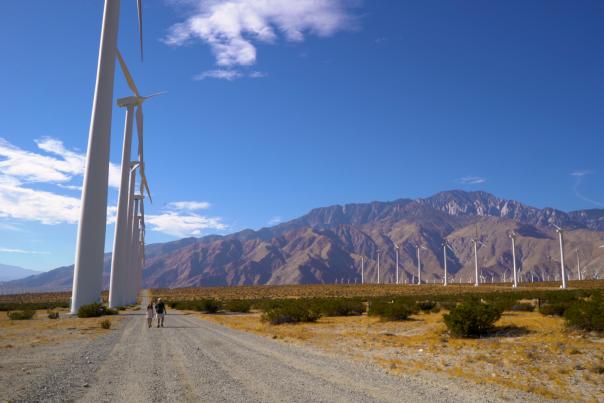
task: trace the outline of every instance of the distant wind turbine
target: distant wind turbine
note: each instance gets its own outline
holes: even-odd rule
[[[479,273],[478,268],[477,249],[477,245],[479,244],[485,246],[486,246],[486,244],[479,240],[478,237],[478,232],[476,227],[476,236],[470,240],[473,244],[474,253],[475,273],[475,282],[474,286],[479,286]]]
[[[517,235],[514,231],[511,231],[509,235],[510,240],[511,238],[512,244],[512,248],[513,268],[513,283],[512,287],[514,288],[518,287],[517,274],[516,258],[515,251],[515,242]]]
[[[394,246],[395,247],[396,261],[395,265],[396,275],[396,284],[399,284],[399,247],[396,243]]]
[[[428,250],[423,245],[417,244],[416,243],[417,262],[418,277],[418,281],[417,284],[420,285],[421,283],[421,258],[420,249]]]
[[[564,255],[563,234],[564,230],[555,224],[553,224],[559,236],[560,251],[561,265],[561,279],[562,283],[561,288],[566,289],[567,287],[566,280],[566,276],[564,262]]]
[[[454,254],[455,252],[450,244],[445,240],[444,240],[442,244],[443,250],[444,273],[444,280],[443,284],[444,286],[448,285],[447,278],[448,274],[447,267],[447,249],[451,250]]]

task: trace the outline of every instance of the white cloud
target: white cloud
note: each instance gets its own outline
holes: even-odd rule
[[[20,181],[12,177],[0,175],[0,217],[40,222],[44,224],[75,223],[79,218],[79,214],[80,198],[59,195],[51,192],[31,189],[24,187]]]
[[[47,153],[46,155],[21,149],[11,144],[6,139],[0,138],[0,174],[28,182],[37,183],[48,183],[59,184],[67,189],[78,185],[69,184],[74,178],[83,176],[85,166],[85,155],[66,149],[61,141],[50,137],[34,140],[39,149]],[[109,171],[109,185],[115,188],[119,187],[120,168],[114,164],[110,164]]]
[[[573,191],[576,197],[591,204],[601,207],[604,207],[604,203],[586,196],[579,189],[582,183],[584,177],[593,173],[592,171],[588,170],[577,170],[569,174],[575,177],[575,182],[573,186]]]
[[[207,217],[198,215],[193,213],[187,214],[180,214],[176,212],[169,211],[158,215],[149,215],[145,217],[145,222],[151,225],[150,229],[154,231],[168,234],[177,237],[201,236],[204,230],[214,230],[223,231],[229,227],[221,222],[221,217]]]
[[[269,223],[267,224],[271,226],[276,225],[280,223],[283,222],[282,218],[279,216],[272,216],[268,222]]]
[[[85,156],[75,151],[66,149],[60,140],[47,137],[34,141],[39,149],[46,154],[24,150],[11,144],[6,140],[0,137],[0,217],[29,221],[33,221],[48,225],[64,223],[74,224],[79,220],[80,210],[80,196],[75,197],[58,194],[51,191],[37,189],[31,186],[40,183],[52,184],[64,189],[75,190],[81,190],[81,185],[71,183],[75,179],[82,176],[85,168]],[[110,185],[117,187],[120,169],[114,164],[110,164]],[[114,220],[116,207],[110,206],[108,210],[109,221]]]
[[[209,209],[211,206],[211,204],[207,202],[189,201],[180,201],[178,202],[171,202],[166,205],[167,209],[178,210],[187,210],[192,211],[205,209]]]
[[[205,71],[193,77],[194,80],[204,80],[210,78],[227,80],[228,81],[232,81],[238,78],[244,77],[255,78],[263,78],[269,75],[265,72],[255,71],[248,73],[243,72],[238,70],[228,69],[229,70],[221,69],[217,69],[215,70],[211,70]]]
[[[203,80],[208,78],[223,79],[229,81],[231,81],[242,76],[241,72],[234,70],[226,70],[218,69],[216,70],[211,70],[205,71],[195,76],[194,75],[194,80]]]
[[[192,6],[191,15],[186,21],[173,25],[164,41],[168,44],[176,46],[185,44],[197,39],[207,43],[211,48],[218,65],[223,67],[248,66],[255,64],[257,57],[257,51],[253,42],[274,43],[280,35],[290,42],[299,42],[304,40],[304,35],[308,33],[323,37],[331,36],[336,32],[350,27],[353,21],[347,10],[350,1],[342,0],[190,0],[176,2]]]
[[[12,248],[8,248],[0,247],[0,252],[7,253],[25,254],[42,255],[50,254],[50,252],[42,251],[35,251],[19,249]]]
[[[592,173],[590,170],[577,170],[570,173],[571,176],[579,177],[582,177],[588,175]]]
[[[466,176],[459,178],[455,181],[461,184],[472,185],[481,184],[486,182],[486,179],[482,177],[476,176]]]
[[[250,79],[251,78],[263,78],[268,76],[268,73],[259,71],[254,71],[249,74]]]

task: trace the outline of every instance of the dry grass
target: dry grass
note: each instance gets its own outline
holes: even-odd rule
[[[36,316],[32,320],[11,321],[4,312],[0,312],[0,349],[15,348],[43,345],[52,345],[60,343],[70,339],[82,337],[94,337],[100,334],[106,333],[108,330],[101,329],[100,323],[104,318],[85,318],[69,317],[67,309],[58,309],[61,318],[53,320],[47,318],[47,311],[43,310],[36,311]],[[114,325],[121,319],[115,316],[111,319]]]
[[[484,284],[477,288],[467,284],[454,284],[444,287],[440,284],[406,285],[385,284],[317,285],[270,285],[248,286],[218,287],[180,288],[172,289],[153,289],[150,293],[155,297],[176,300],[186,300],[207,298],[226,299],[294,298],[313,297],[371,297],[405,295],[418,295],[463,294],[481,292],[503,292],[524,291],[532,289],[546,290],[544,289],[559,290],[559,283],[523,283],[517,290],[513,290],[509,284]],[[591,281],[570,282],[569,287],[583,289],[604,288],[604,280],[589,280]]]
[[[208,315],[195,313],[203,318],[237,329],[294,343],[301,343],[360,360],[373,360],[394,373],[404,372],[408,373],[437,372],[482,383],[486,382],[536,393],[548,398],[591,400],[601,400],[604,395],[604,374],[599,373],[604,366],[604,339],[565,331],[562,319],[531,312],[504,313],[498,324],[497,335],[481,339],[455,339],[448,336],[442,320],[442,313],[414,315],[410,321],[400,322],[383,322],[376,318],[364,316],[349,317],[322,318],[316,323],[272,326],[260,321],[258,313],[243,315]]]

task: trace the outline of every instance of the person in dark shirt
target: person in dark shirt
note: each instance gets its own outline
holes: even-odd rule
[[[157,327],[164,327],[164,319],[166,312],[166,308],[164,303],[160,297],[155,305],[155,309],[157,316]]]

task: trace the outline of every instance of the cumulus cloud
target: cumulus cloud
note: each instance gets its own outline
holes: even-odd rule
[[[0,174],[18,179],[22,181],[36,183],[47,183],[60,184],[64,187],[73,187],[77,186],[67,184],[75,178],[83,175],[85,167],[85,155],[65,148],[62,141],[48,137],[35,140],[37,147],[46,154],[27,151],[13,145],[4,139],[0,137]],[[119,180],[120,168],[114,164],[110,164],[109,173],[109,185],[115,188],[119,188]]]
[[[211,204],[207,202],[189,201],[178,201],[168,203],[165,211],[157,215],[147,215],[146,220],[152,231],[160,232],[177,237],[202,236],[206,230],[224,231],[229,227],[223,223],[221,217],[209,217],[198,214],[194,211],[210,209]]]
[[[206,217],[192,213],[186,214],[182,214],[172,211],[168,211],[158,215],[152,215],[146,216],[145,221],[149,224],[152,231],[161,232],[177,237],[201,236],[205,230],[215,230],[222,231],[228,228],[222,221],[220,217]]]
[[[477,176],[463,176],[465,177],[457,178],[456,182],[461,184],[472,185],[481,184],[486,182],[486,178],[481,177]]]
[[[304,40],[305,35],[311,34],[326,38],[337,32],[351,27],[353,20],[348,10],[351,1],[345,0],[189,0],[175,2],[188,6],[190,15],[185,21],[172,26],[163,41],[169,45],[178,46],[199,40],[209,45],[215,57],[217,65],[228,68],[239,66],[250,66],[256,63],[257,53],[255,42],[270,44],[274,43],[281,37],[290,42],[299,42]]]
[[[192,211],[199,210],[208,209],[212,206],[209,202],[187,201],[180,201],[176,202],[171,202],[166,205],[167,209],[178,210],[187,210]]]
[[[60,140],[45,138],[36,141],[38,148],[46,154],[23,150],[0,138],[0,218],[37,222],[45,225],[68,224],[76,224],[80,217],[80,198],[39,189],[36,185],[42,183],[54,185],[61,189],[80,190],[80,186],[71,182],[84,174],[85,156],[75,151],[67,149]],[[166,211],[156,215],[147,215],[146,220],[149,224],[151,230],[175,236],[200,236],[204,230],[224,230],[228,227],[222,222],[220,217],[206,217],[195,213],[195,211],[209,209],[211,203],[200,201],[179,201],[166,204]],[[110,186],[119,187],[120,168],[111,163],[110,168]],[[115,222],[117,210],[116,206],[108,206],[107,217],[107,225]],[[31,251],[4,248],[6,253],[35,253]]]
[[[64,223],[74,224],[79,220],[80,210],[80,198],[58,194],[51,191],[37,189],[33,185],[45,183],[69,190],[81,190],[80,185],[71,182],[82,177],[85,167],[85,155],[76,151],[67,149],[60,140],[47,137],[34,141],[41,152],[28,151],[15,146],[4,139],[0,137],[0,217],[37,222],[49,225]],[[119,169],[115,164],[110,164],[109,185],[115,187],[119,187]],[[111,223],[115,217],[115,207],[111,205],[108,209],[108,219]]]

